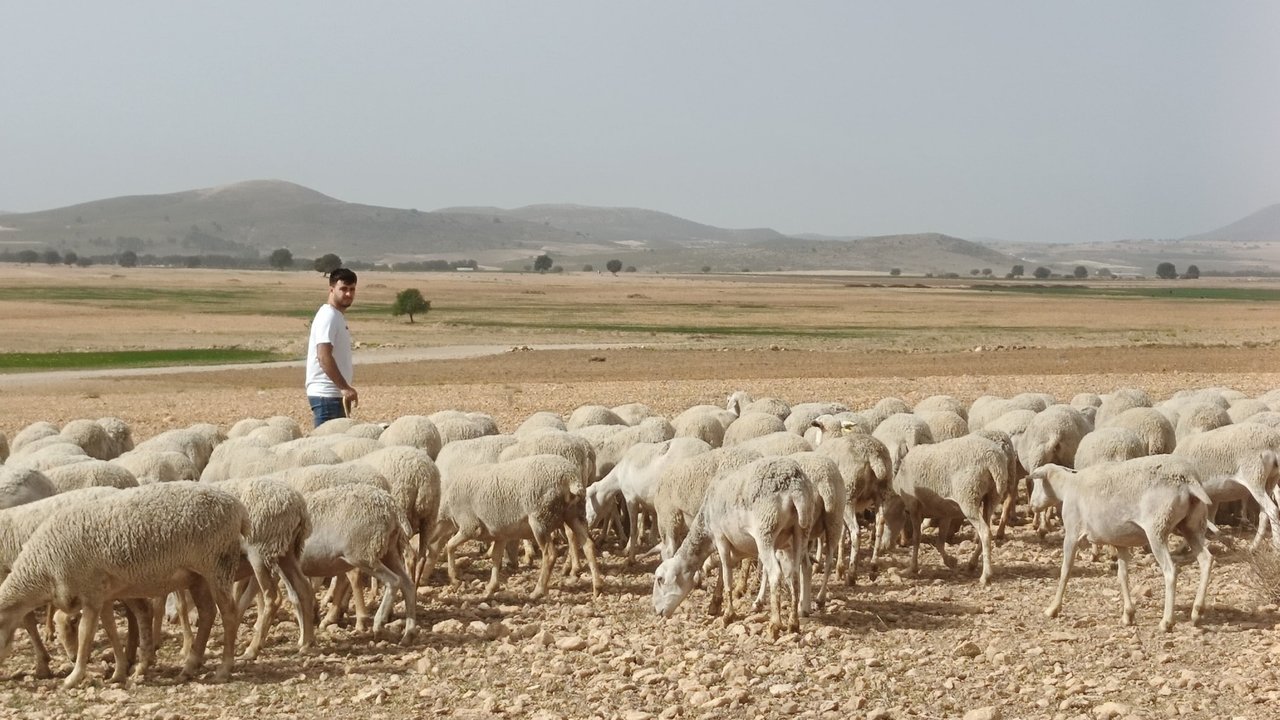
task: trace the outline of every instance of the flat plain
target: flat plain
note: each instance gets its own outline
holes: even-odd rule
[[[972,574],[944,569],[932,549],[923,549],[921,575],[909,577],[901,549],[876,578],[845,587],[796,634],[771,641],[758,614],[726,626],[705,616],[706,594],[696,590],[672,620],[656,619],[649,602],[653,557],[629,568],[606,550],[607,592],[595,599],[581,579],[567,579],[540,602],[527,601],[533,571],[521,569],[493,602],[478,601],[488,562],[476,556],[458,589],[443,585],[440,574],[418,592],[421,633],[415,645],[403,648],[341,627],[321,636],[321,654],[299,659],[291,647],[293,625],[282,620],[260,659],[239,665],[230,684],[175,684],[177,641],[167,641],[155,679],[123,689],[107,684],[67,692],[30,676],[29,646],[20,638],[0,668],[0,713],[33,717],[211,717],[360,715],[366,717],[957,717],[992,706],[1006,718],[1143,717],[1273,717],[1280,697],[1280,609],[1256,586],[1242,541],[1249,531],[1231,529],[1211,546],[1217,558],[1208,611],[1199,629],[1186,623],[1194,573],[1180,574],[1175,631],[1158,633],[1159,575],[1145,555],[1131,575],[1139,605],[1137,626],[1122,626],[1114,569],[1107,561],[1079,560],[1061,619],[1043,618],[1060,563],[1060,532],[1041,539],[1023,526],[995,550],[995,581],[984,590]],[[938,392],[969,402],[981,395],[1042,390],[1066,402],[1076,393],[1140,386],[1158,401],[1183,388],[1230,387],[1254,396],[1279,386],[1280,284],[1244,281],[1018,284],[826,275],[366,274],[348,322],[360,346],[356,355],[361,419],[377,420],[450,408],[489,412],[507,432],[535,410],[569,413],[577,405],[640,402],[668,416],[697,403],[721,404],[734,389],[796,402],[831,399],[861,409],[888,395],[911,403]],[[187,351],[184,362],[219,361],[235,350],[266,361],[301,358],[309,317],[324,299],[325,281],[316,273],[13,266],[0,293],[0,361],[19,352],[36,358],[0,376],[0,430],[10,437],[30,422],[116,415],[130,422],[138,441],[169,427],[283,414],[308,423],[299,367],[280,364],[104,377],[86,371],[138,363],[123,352]],[[397,290],[418,287],[433,306],[412,324],[388,313]],[[495,354],[431,360],[458,346],[498,348]],[[86,369],[56,376],[36,371],[40,359],[55,356],[46,367]],[[954,552],[965,555],[973,545],[967,529]]]

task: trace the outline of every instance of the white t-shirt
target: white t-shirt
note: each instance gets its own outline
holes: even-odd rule
[[[307,396],[324,397],[341,397],[341,392],[337,385],[330,380],[319,363],[316,348],[319,343],[330,343],[333,347],[333,356],[340,372],[349,385],[353,383],[352,341],[344,314],[327,303],[319,308],[311,324],[307,357],[306,390]]]

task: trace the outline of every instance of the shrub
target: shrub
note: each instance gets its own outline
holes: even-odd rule
[[[392,309],[393,316],[408,315],[410,324],[414,323],[414,315],[428,312],[430,308],[430,302],[424,299],[420,291],[414,287],[397,293]]]

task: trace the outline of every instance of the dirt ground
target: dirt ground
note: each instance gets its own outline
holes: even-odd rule
[[[528,601],[534,571],[521,569],[491,603],[478,601],[489,564],[477,555],[468,562],[461,588],[444,586],[441,572],[418,593],[418,640],[406,647],[343,626],[320,635],[321,654],[300,658],[293,650],[294,627],[283,614],[259,660],[237,665],[231,683],[176,683],[178,642],[168,639],[154,680],[122,688],[96,680],[85,689],[62,691],[55,680],[34,680],[29,644],[20,633],[0,671],[0,716],[37,718],[334,717],[667,718],[1236,718],[1275,718],[1280,710],[1280,608],[1256,587],[1245,550],[1249,528],[1232,529],[1212,546],[1216,561],[1207,612],[1197,629],[1187,622],[1195,575],[1185,564],[1179,578],[1174,631],[1158,632],[1162,582],[1149,556],[1141,555],[1130,575],[1138,605],[1137,626],[1123,626],[1113,565],[1081,555],[1059,620],[1044,618],[1060,565],[1061,533],[1041,539],[1024,526],[994,551],[995,579],[988,589],[978,585],[975,573],[945,568],[932,548],[922,548],[920,576],[908,576],[902,549],[889,557],[887,569],[853,587],[836,585],[831,603],[803,622],[801,634],[769,639],[761,613],[725,625],[706,616],[707,595],[696,590],[672,619],[661,621],[651,610],[652,556],[629,568],[605,546],[606,591],[594,599],[584,578],[564,579],[541,601]],[[373,364],[357,359],[362,418],[374,420],[451,408],[490,412],[504,431],[539,409],[566,413],[581,404],[642,402],[668,416],[698,402],[719,404],[736,388],[797,402],[826,398],[862,408],[890,394],[911,402],[942,392],[969,402],[980,395],[1043,391],[1068,401],[1073,394],[1139,386],[1159,400],[1182,388],[1222,386],[1256,395],[1280,386],[1273,344],[1202,344],[1184,330],[1180,344],[1086,344],[998,349],[968,337],[959,347],[863,348],[794,347],[768,338],[753,345],[686,340],[680,346],[509,352],[482,358]],[[308,421],[297,368],[275,368],[4,385],[1,430],[10,436],[31,421],[116,415],[127,419],[139,440],[172,426],[283,414]],[[1238,320],[1196,320],[1214,334]],[[952,554],[968,556],[972,534],[965,530]],[[98,649],[95,676],[109,667],[109,652]]]

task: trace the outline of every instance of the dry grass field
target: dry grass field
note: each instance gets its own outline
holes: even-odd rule
[[[405,648],[340,627],[320,637],[321,654],[299,659],[292,650],[293,625],[281,621],[259,660],[238,666],[230,684],[176,684],[177,641],[167,641],[155,680],[125,689],[99,682],[72,692],[31,676],[30,648],[21,636],[0,668],[0,716],[31,717],[465,717],[958,718],[987,707],[1005,718],[1273,718],[1280,710],[1280,609],[1253,584],[1240,528],[1212,544],[1218,562],[1202,627],[1187,625],[1194,573],[1180,574],[1175,630],[1158,633],[1160,575],[1145,555],[1131,573],[1139,608],[1136,627],[1121,626],[1114,568],[1107,562],[1078,561],[1061,619],[1043,618],[1058,573],[1061,536],[1018,527],[995,551],[995,580],[986,590],[964,570],[948,571],[926,547],[919,577],[908,577],[902,550],[875,579],[836,589],[834,600],[793,635],[770,640],[759,613],[725,627],[705,617],[706,595],[696,590],[673,619],[661,623],[649,606],[653,557],[630,568],[606,554],[607,592],[594,600],[582,579],[567,579],[540,602],[527,601],[533,572],[521,569],[492,603],[477,600],[489,566],[476,556],[457,589],[434,583],[419,590],[419,641]],[[353,328],[362,418],[379,419],[451,408],[490,412],[505,431],[536,410],[570,411],[579,404],[642,402],[667,415],[699,402],[719,404],[736,388],[797,402],[827,398],[863,408],[890,394],[911,402],[939,392],[970,401],[980,395],[1045,390],[1066,401],[1077,392],[1140,386],[1159,399],[1185,387],[1226,386],[1254,395],[1280,386],[1275,357],[1280,324],[1277,286],[1234,280],[1190,286],[1207,297],[1185,297],[1186,283],[1107,284],[1063,293],[972,290],[965,283],[824,276],[397,275],[362,274]],[[0,354],[231,348],[267,350],[284,359],[302,356],[307,321],[324,297],[325,283],[317,274],[53,267],[11,267],[0,295]],[[0,374],[0,431],[11,436],[31,421],[120,415],[141,439],[172,426],[283,414],[308,422],[299,367],[268,366],[104,377],[85,374]],[[397,290],[419,287],[433,308],[412,325],[386,311]],[[472,358],[438,359],[457,346],[491,346],[504,351]],[[966,530],[954,552],[968,553],[972,534]],[[561,350],[522,350],[547,345],[575,345]]]

